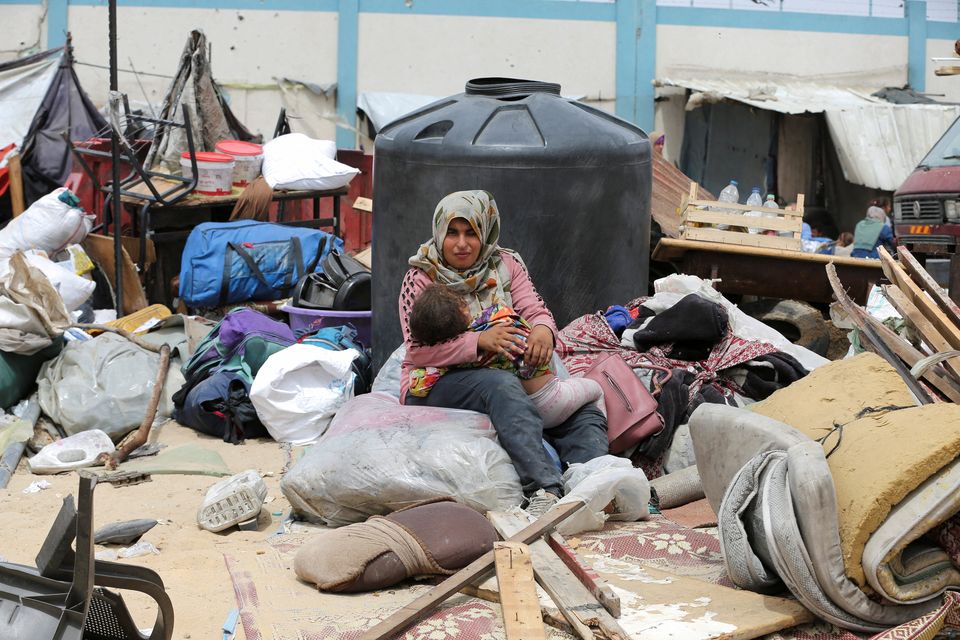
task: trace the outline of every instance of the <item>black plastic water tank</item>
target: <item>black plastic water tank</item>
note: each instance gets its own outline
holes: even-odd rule
[[[402,340],[398,316],[398,294],[408,259],[431,234],[432,215],[439,200],[452,191],[485,189],[495,196],[501,216],[501,246],[517,250],[526,262],[534,283],[561,327],[574,318],[646,294],[650,234],[651,146],[645,133],[636,126],[582,103],[561,96],[558,84],[500,78],[487,78],[469,81],[465,92],[439,101],[386,125],[376,138],[374,159],[373,280],[374,366],[379,367]]]

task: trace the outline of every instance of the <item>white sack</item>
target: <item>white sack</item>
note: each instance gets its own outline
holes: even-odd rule
[[[34,253],[25,252],[24,256],[28,264],[36,268],[43,273],[60,295],[68,311],[74,311],[90,298],[96,286],[95,282],[82,277],[45,257]],[[3,259],[0,263],[0,278],[9,271],[9,260]]]
[[[557,531],[567,536],[587,531],[601,530],[607,520],[633,521],[647,519],[649,515],[650,485],[642,470],[633,467],[630,460],[611,455],[604,455],[583,463],[573,463],[563,474],[565,495],[559,502],[564,504],[581,500],[587,503],[585,507],[559,525]],[[611,501],[615,501],[616,513],[608,516],[604,511]]]
[[[351,368],[352,361],[360,355],[355,349],[336,351],[309,344],[294,344],[270,356],[258,372],[250,390],[250,398],[259,418],[275,441],[300,445],[310,443],[323,435],[338,409],[353,396],[355,376]]]
[[[426,499],[450,497],[479,511],[508,509],[519,505],[523,497],[518,477],[508,455],[496,442],[495,433],[486,415],[464,410],[400,405],[394,397],[384,393],[371,393],[356,397],[345,404],[333,420],[327,432],[281,480],[281,489],[293,508],[308,519],[336,527],[363,521],[373,515],[383,515]]]
[[[263,146],[263,162],[261,172],[267,183],[274,189],[332,190],[345,187],[360,170],[335,161],[336,146],[332,141],[316,140],[300,133],[292,133],[281,136],[270,141]]]
[[[17,250],[41,249],[49,255],[53,255],[71,244],[79,243],[85,238],[92,228],[94,216],[88,216],[81,209],[72,207],[59,199],[60,194],[66,192],[66,188],[58,188],[35,202],[19,216],[11,220],[7,226],[0,230],[0,259],[7,259]]]

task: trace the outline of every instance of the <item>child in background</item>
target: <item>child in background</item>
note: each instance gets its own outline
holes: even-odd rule
[[[529,332],[530,325],[512,309],[500,303],[488,307],[476,318],[471,318],[464,298],[442,284],[431,284],[417,297],[411,310],[409,325],[413,339],[425,345],[433,345],[453,338],[466,330],[482,332],[495,325],[508,324]],[[558,379],[550,370],[548,365],[533,367],[524,363],[522,357],[493,353],[482,353],[472,366],[497,368],[512,371],[518,378],[540,414],[546,429],[558,426],[585,404],[599,400],[603,391],[595,381],[584,378]],[[419,397],[426,397],[432,387],[449,368],[426,367],[414,369],[411,373],[409,394]]]

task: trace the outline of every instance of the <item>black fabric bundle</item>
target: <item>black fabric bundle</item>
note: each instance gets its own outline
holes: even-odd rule
[[[754,400],[764,400],[776,391],[806,376],[808,372],[796,359],[784,352],[777,352],[758,357],[741,365],[746,371],[746,376],[741,388],[743,394]]]
[[[673,343],[669,356],[674,359],[689,361],[700,361],[706,359],[715,345],[726,333],[729,321],[726,312],[721,306],[695,294],[689,294],[672,307],[665,310],[651,319],[644,328],[638,330],[634,333],[633,338],[637,350],[642,352],[654,345]]]

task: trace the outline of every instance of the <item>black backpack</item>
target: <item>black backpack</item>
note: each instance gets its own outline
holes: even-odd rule
[[[310,309],[323,309],[343,311],[362,311],[371,309],[371,288],[372,280],[370,272],[352,257],[332,250],[324,260],[322,271],[307,274],[300,279],[294,290],[292,303],[294,307]]]

